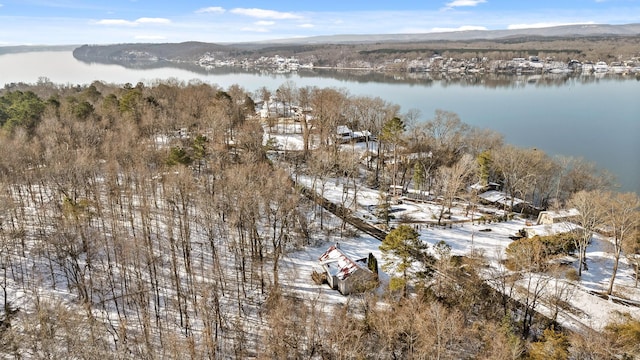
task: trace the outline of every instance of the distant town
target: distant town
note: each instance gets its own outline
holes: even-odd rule
[[[186,64],[208,69],[227,67],[250,69],[263,69],[276,72],[293,72],[303,69],[330,69],[363,70],[376,72],[470,74],[474,73],[515,74],[571,73],[576,74],[613,74],[636,75],[640,73],[640,53],[638,46],[640,39],[638,35],[611,35],[610,29],[598,34],[580,34],[581,28],[568,33],[556,33],[546,36],[534,34],[501,33],[501,38],[489,38],[449,39],[443,34],[440,38],[420,36],[406,38],[399,35],[390,35],[379,39],[326,38],[313,43],[311,39],[299,39],[273,43],[218,44],[199,42],[148,44],[85,45],[76,48],[73,53],[75,58],[83,62],[114,63],[127,67],[154,66],[161,64]],[[637,29],[627,29],[629,34],[635,34]],[[489,32],[476,35],[489,36]]]
[[[640,57],[633,57],[627,60],[610,62],[600,61],[586,61],[582,62],[577,60],[559,61],[552,57],[541,59],[537,56],[530,56],[526,58],[513,58],[509,60],[490,60],[486,57],[466,59],[452,58],[447,58],[435,53],[432,57],[412,59],[401,58],[375,63],[360,60],[350,63],[339,63],[335,66],[329,66],[328,68],[369,70],[378,71],[429,72],[460,73],[560,73],[603,73],[626,74],[640,74]],[[317,66],[309,59],[300,59],[296,57],[284,57],[277,55],[268,57],[264,56],[257,59],[244,58],[240,59],[218,58],[214,55],[207,53],[198,60],[197,64],[205,68],[222,67],[267,68],[279,72],[292,72],[304,68],[326,68],[328,66]]]

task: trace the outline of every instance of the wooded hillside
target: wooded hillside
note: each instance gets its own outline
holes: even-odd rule
[[[258,358],[262,359],[289,358],[331,359],[340,358],[483,358],[487,359],[566,358],[570,352],[577,358],[609,358],[614,354],[637,354],[638,321],[622,317],[604,333],[568,334],[551,322],[530,313],[522,319],[518,305],[488,286],[476,271],[484,266],[481,257],[448,257],[443,246],[438,262],[428,265],[444,277],[427,272],[419,274],[425,281],[403,296],[392,289],[352,296],[341,307],[303,298],[282,286],[281,260],[292,251],[325,242],[333,233],[348,234],[345,224],[301,196],[291,181],[291,173],[268,158],[263,132],[280,124],[271,117],[259,120],[254,103],[272,98],[268,89],[254,95],[235,85],[227,89],[201,83],[158,82],[152,85],[108,85],[97,81],[88,86],[61,86],[44,81],[35,85],[16,84],[0,92],[0,279],[3,302],[0,331],[0,353],[4,357],[27,358]],[[308,146],[293,155],[289,166],[320,174],[340,174],[348,181],[364,181],[381,188],[414,178],[426,188],[430,183],[399,162],[412,113],[400,114],[398,107],[382,100],[351,96],[335,89],[304,88],[285,83],[278,93],[280,103],[311,108],[316,124],[303,130]],[[432,184],[443,194],[442,217],[469,174],[456,165],[464,158],[474,164],[478,155],[481,177],[510,179],[511,192],[547,202],[553,189],[566,200],[574,193],[602,186],[600,175],[587,165],[562,174],[566,182],[558,189],[543,182],[556,168],[543,153],[503,146],[500,135],[469,128],[452,113],[438,112],[435,119],[413,134],[413,152],[433,155],[423,158],[426,173],[439,179]],[[342,154],[335,138],[336,126],[345,122],[345,113],[373,132],[396,162],[371,157],[367,172]],[[526,176],[541,180],[532,188],[520,182],[522,173],[509,172],[522,157],[532,161]],[[419,257],[417,261],[432,261],[432,257]],[[522,335],[522,322],[530,321]],[[496,151],[491,159],[485,151]]]

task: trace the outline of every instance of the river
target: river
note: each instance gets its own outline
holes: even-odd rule
[[[442,78],[424,74],[389,75],[352,71],[307,70],[296,73],[279,74],[235,69],[214,69],[209,71],[187,64],[177,67],[144,64],[136,68],[112,64],[87,63],[76,60],[70,51],[48,51],[0,55],[0,86],[14,82],[36,83],[41,76],[59,84],[88,84],[96,80],[119,84],[143,82],[150,83],[156,80],[173,78],[182,81],[198,80],[225,88],[236,83],[251,92],[263,86],[273,90],[291,79],[298,87],[309,86],[345,88],[353,95],[376,96],[401,106],[403,112],[413,109],[419,110],[423,120],[431,119],[436,109],[456,112],[464,122],[474,126],[493,129],[503,134],[508,143],[524,147],[535,147],[550,154],[582,157],[613,173],[624,191],[640,192],[640,82],[637,78],[610,75],[600,76],[537,75],[531,76],[482,76]]]

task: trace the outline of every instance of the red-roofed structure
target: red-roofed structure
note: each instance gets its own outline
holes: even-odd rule
[[[326,276],[327,282],[332,289],[338,290],[341,294],[346,295],[355,292],[359,292],[371,287],[371,285],[376,283],[378,275],[369,269],[367,263],[367,258],[354,260],[341,251],[337,243],[328,248],[319,258],[319,262]]]

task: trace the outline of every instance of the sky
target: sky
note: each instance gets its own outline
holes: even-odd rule
[[[150,0],[0,0],[0,46],[21,45],[64,45],[198,41],[218,43],[244,42],[326,35],[423,33],[465,30],[494,30],[574,24],[619,24],[640,23],[640,0],[428,0],[416,1],[370,0],[366,1],[338,0],[258,1]]]

